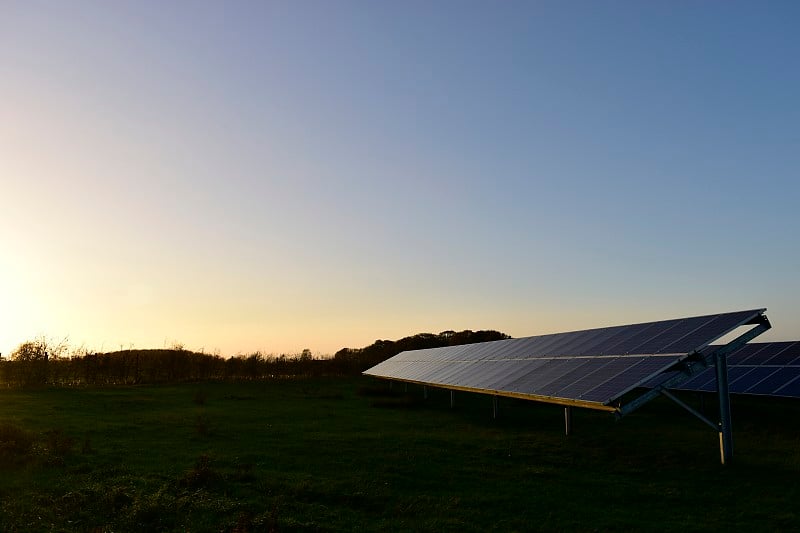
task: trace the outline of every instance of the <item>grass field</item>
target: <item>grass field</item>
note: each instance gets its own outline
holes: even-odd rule
[[[388,385],[362,378],[168,386],[0,391],[0,531],[526,531],[713,530],[800,530],[800,402],[736,398],[733,403],[735,463],[720,467],[717,434],[670,402],[656,401],[619,423],[604,413],[575,410],[573,436],[563,436],[563,411],[556,406],[502,399],[500,417],[493,421],[488,397],[459,393],[451,410],[447,391],[433,391],[425,403],[420,388],[410,387],[408,395],[384,396]]]

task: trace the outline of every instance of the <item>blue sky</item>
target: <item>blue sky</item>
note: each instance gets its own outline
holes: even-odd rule
[[[7,353],[25,339],[41,334],[91,348],[156,347],[176,342],[226,355],[249,351],[329,353],[381,339],[449,329],[496,329],[519,336],[767,306],[774,328],[761,339],[800,339],[800,248],[797,244],[800,152],[799,6],[793,2],[115,2],[11,2],[0,5],[0,319],[0,351]]]

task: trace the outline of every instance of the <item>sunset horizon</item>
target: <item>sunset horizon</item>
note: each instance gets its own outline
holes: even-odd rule
[[[515,337],[763,307],[774,325],[762,340],[800,340],[800,283],[798,137],[800,70],[791,68],[799,50],[796,4],[612,4],[543,2],[495,5],[473,2],[432,4],[145,2],[9,2],[0,9],[0,352],[6,358],[24,341],[43,336],[98,351],[183,345],[190,349],[223,354],[298,353],[307,348],[319,356],[428,331],[494,329]]]

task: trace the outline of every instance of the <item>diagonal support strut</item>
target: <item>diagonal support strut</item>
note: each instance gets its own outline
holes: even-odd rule
[[[733,454],[733,445],[731,421],[730,396],[728,382],[727,356],[738,349],[751,340],[772,327],[766,315],[762,314],[753,322],[755,326],[735,339],[707,354],[700,360],[688,364],[681,373],[674,376],[628,403],[622,406],[616,411],[615,416],[619,418],[631,413],[660,395],[666,396],[694,414],[704,422],[710,425],[719,432],[721,464],[727,464],[731,461]],[[714,424],[669,393],[667,389],[675,387],[685,382],[692,376],[707,368],[711,364],[715,365],[716,378],[720,412],[720,424]]]

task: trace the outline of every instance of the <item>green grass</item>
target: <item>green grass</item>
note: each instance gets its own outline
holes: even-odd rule
[[[668,401],[656,401],[619,423],[604,413],[575,410],[573,436],[563,436],[563,410],[554,406],[502,399],[500,419],[491,419],[491,401],[486,397],[459,393],[455,409],[449,407],[449,392],[434,390],[424,403],[420,388],[409,388],[410,395],[384,395],[388,385],[364,379],[319,379],[232,384],[218,383],[171,386],[0,391],[0,531],[440,531],[799,530],[800,468],[800,402],[736,398],[733,404],[735,463],[720,467],[717,434]]]

